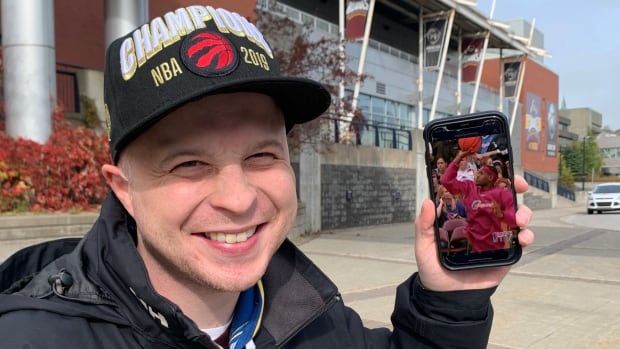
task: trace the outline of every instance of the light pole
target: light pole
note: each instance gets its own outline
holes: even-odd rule
[[[582,149],[582,191],[585,191],[585,181],[586,173],[585,175],[586,157],[586,140],[590,137],[588,136],[584,136],[583,140]]]

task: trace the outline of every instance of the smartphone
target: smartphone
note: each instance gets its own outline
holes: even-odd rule
[[[505,115],[496,111],[488,111],[433,120],[426,125],[423,134],[425,142],[425,160],[431,198],[436,205],[435,231],[440,261],[443,266],[450,270],[458,270],[514,264],[521,258],[522,250],[517,237],[520,230],[515,220],[517,206],[513,172],[513,158],[508,121]]]

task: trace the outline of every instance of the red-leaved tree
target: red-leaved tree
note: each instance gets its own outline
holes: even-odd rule
[[[53,132],[45,145],[23,139],[13,139],[6,134],[4,119],[0,117],[0,212],[41,211],[56,212],[92,210],[96,209],[109,191],[100,172],[101,164],[110,162],[107,136],[92,129],[74,126],[69,123],[61,112],[55,112],[53,116]]]
[[[354,127],[364,121],[360,110],[351,110],[351,97],[339,101],[339,86],[341,82],[347,87],[353,86],[357,79],[357,73],[340,64],[345,58],[341,56],[340,49],[341,43],[339,38],[327,35],[312,37],[313,28],[308,25],[301,24],[294,22],[283,15],[278,2],[271,2],[271,7],[266,10],[258,10],[256,24],[271,45],[283,75],[311,78],[319,81],[325,85],[331,93],[333,102],[331,106],[321,118],[305,124],[296,126],[289,134],[289,143],[293,149],[298,148],[301,143],[315,144],[321,140],[321,130],[324,124],[328,122],[335,123],[340,117],[353,115],[352,129],[340,130],[340,132],[352,132]],[[366,76],[362,75],[359,80],[364,81]]]

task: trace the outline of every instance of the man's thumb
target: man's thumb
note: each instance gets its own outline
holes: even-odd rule
[[[425,199],[422,204],[420,212],[416,220],[416,242],[423,242],[418,239],[434,239],[434,229],[435,211],[435,207],[433,203],[430,199]]]

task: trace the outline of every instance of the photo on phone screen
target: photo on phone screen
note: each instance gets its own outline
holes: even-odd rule
[[[462,269],[513,264],[521,257],[521,249],[517,237],[519,230],[515,220],[516,206],[516,195],[514,189],[513,162],[508,123],[506,117],[498,112],[484,112],[434,120],[425,127],[424,136],[426,147],[425,157],[431,197],[435,201],[436,213],[435,227],[441,263],[448,269]]]

